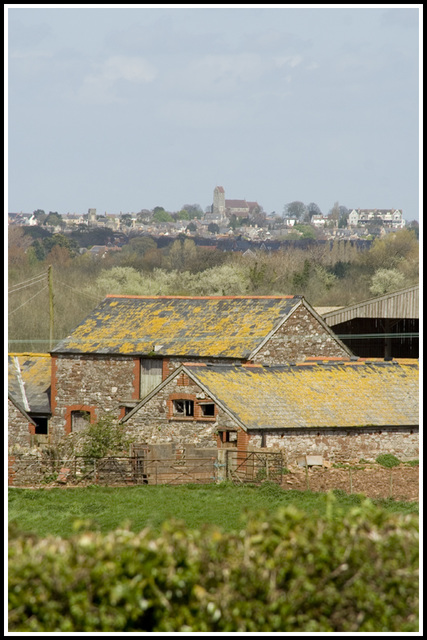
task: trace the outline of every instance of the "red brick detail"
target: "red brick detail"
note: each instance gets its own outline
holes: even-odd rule
[[[15,468],[15,457],[13,456],[9,456],[8,459],[8,484],[9,486],[13,485],[14,481],[14,476],[16,475]]]
[[[177,385],[180,386],[189,386],[190,384],[190,380],[187,374],[182,373],[178,376],[177,381]]]
[[[246,458],[246,453],[248,449],[251,437],[247,432],[242,429],[239,429],[237,435],[237,457],[238,463]]]
[[[194,403],[194,410],[196,413],[196,396],[192,394],[184,393],[174,393],[169,396],[167,401],[168,409],[168,418],[176,420],[194,420],[196,416],[176,416],[173,411],[173,400],[192,400]]]
[[[29,423],[29,431],[30,435],[35,435],[35,431],[36,427],[31,423]]]
[[[170,362],[168,358],[164,358],[163,360],[162,367],[162,381],[166,379],[170,374],[171,373]]]
[[[57,366],[57,357],[51,355],[51,412],[53,417],[57,406],[56,397],[56,390],[57,384],[56,386]]]
[[[71,420],[71,415],[73,411],[85,411],[89,412],[90,416],[90,421],[91,423],[95,422],[96,416],[95,411],[97,410],[92,406],[84,405],[78,404],[80,405],[71,405],[67,406],[65,413],[65,425],[64,429],[66,434],[71,433],[71,427],[72,429]]]
[[[140,397],[140,384],[141,366],[141,362],[139,358],[135,358],[134,361],[134,367],[133,371],[134,375],[134,382],[133,386],[132,399],[139,399]]]
[[[210,422],[215,422],[217,414],[217,409],[216,404],[214,410],[214,416],[204,416],[202,410],[202,406],[198,403],[195,394],[182,393],[176,392],[178,393],[173,393],[169,396],[167,401],[168,409],[168,418],[176,420],[189,420],[187,421],[196,420]],[[194,416],[184,416],[180,417],[173,413],[173,400],[192,400],[194,403]],[[209,399],[204,399],[204,402],[209,402]]]

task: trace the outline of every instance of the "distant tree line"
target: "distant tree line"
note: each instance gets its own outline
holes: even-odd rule
[[[309,237],[283,243],[275,252],[256,247],[247,252],[218,249],[214,244],[202,246],[186,236],[167,241],[139,235],[132,236],[121,250],[108,252],[103,258],[94,257],[88,252],[82,253],[74,235],[50,234],[37,227],[26,228],[10,226],[8,239],[9,285],[9,340],[27,341],[9,344],[20,350],[44,350],[49,334],[49,305],[46,274],[48,265],[52,265],[55,315],[54,338],[60,339],[69,333],[107,294],[164,295],[273,295],[303,295],[313,306],[344,306],[417,283],[419,275],[419,243],[414,230],[404,229],[364,244],[346,240],[319,242]],[[78,240],[92,233],[89,229]],[[102,229],[102,233],[112,234],[111,230]]]

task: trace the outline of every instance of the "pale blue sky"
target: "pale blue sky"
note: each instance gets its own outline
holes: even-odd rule
[[[407,220],[419,219],[419,5],[342,5],[337,8],[278,5],[193,6],[139,5],[55,5],[6,5],[8,46],[7,111],[8,211],[29,212],[39,208],[60,213],[86,213],[92,206],[100,214],[134,212],[159,206],[174,212],[187,203],[210,206],[215,186],[224,186],[226,198],[256,201],[268,212],[282,213],[285,204],[294,200],[317,203],[326,215],[336,201],[350,208],[400,208]]]

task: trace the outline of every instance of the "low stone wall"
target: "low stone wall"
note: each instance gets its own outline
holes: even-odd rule
[[[10,455],[8,461],[8,486],[32,486],[41,484],[49,472],[49,466],[37,455]]]
[[[381,454],[392,454],[402,461],[419,459],[419,429],[415,427],[388,427],[384,429],[373,427],[353,427],[348,429],[336,428],[302,429],[288,429],[276,434],[268,433],[265,438],[266,450],[279,450],[285,453],[287,464],[293,464],[303,455],[322,455],[324,459],[333,462],[338,462],[353,459],[364,459],[373,461]],[[250,444],[256,447],[261,447],[261,433],[251,433]]]

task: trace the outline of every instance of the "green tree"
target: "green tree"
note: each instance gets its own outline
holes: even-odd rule
[[[299,293],[303,293],[304,290],[307,286],[309,282],[310,277],[311,267],[310,260],[304,260],[304,264],[303,268],[301,272],[295,272],[293,276],[293,286],[295,290]]]
[[[376,296],[380,296],[393,291],[403,288],[405,279],[402,273],[395,269],[378,269],[372,277],[370,289],[371,293]]]
[[[184,204],[181,209],[187,211],[190,217],[189,220],[196,219],[200,219],[203,215],[203,211],[200,205],[198,204]]]
[[[62,218],[63,217],[56,212],[54,212],[50,211],[43,223],[45,225],[58,226],[62,226],[65,224]]]
[[[219,226],[215,223],[211,222],[208,226],[208,229],[209,233],[214,234],[218,234],[220,229],[219,230]]]
[[[155,207],[153,211],[153,214],[152,219],[155,221],[160,223],[165,222],[173,222],[173,218],[171,214],[167,212],[161,207]]]
[[[292,201],[294,202],[287,203],[284,207],[284,215],[288,218],[294,218],[298,220],[305,221],[308,214],[308,211],[306,206],[303,202],[299,201]]]
[[[122,424],[120,424],[111,416],[106,415],[93,424],[89,423],[81,432],[81,452],[83,456],[92,459],[97,459],[110,455],[127,453],[129,446],[132,440],[125,430]]]
[[[302,238],[308,238],[315,239],[316,237],[315,231],[311,225],[298,224],[294,224],[294,229],[301,232],[302,234]]]
[[[47,217],[47,216],[44,210],[40,209],[36,209],[38,210],[33,211],[33,213],[36,219],[37,219],[39,223],[43,224]]]

